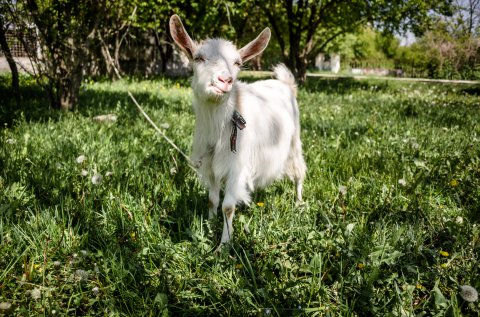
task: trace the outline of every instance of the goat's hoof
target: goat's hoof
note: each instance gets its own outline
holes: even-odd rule
[[[295,203],[295,206],[298,207],[302,207],[306,205],[305,201],[301,200],[297,200]]]

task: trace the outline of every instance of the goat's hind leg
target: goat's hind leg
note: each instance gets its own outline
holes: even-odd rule
[[[303,194],[303,184],[306,172],[306,165],[302,154],[301,143],[297,135],[297,139],[293,142],[289,155],[287,169],[287,175],[295,182],[296,198],[296,203],[298,204],[302,203],[303,199],[302,192]]]

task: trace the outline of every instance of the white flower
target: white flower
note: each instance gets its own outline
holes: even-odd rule
[[[473,287],[468,285],[463,285],[461,286],[460,287],[460,295],[465,301],[470,302],[476,302],[478,299],[478,294],[477,290]]]
[[[167,123],[163,123],[159,125],[161,126],[160,127],[164,129],[167,129],[171,126]]]
[[[74,272],[74,276],[75,280],[80,281],[86,281],[88,278],[88,272],[87,272],[84,270],[79,269]]]
[[[456,218],[456,223],[459,224],[463,224],[463,217],[459,216],[457,217]]]
[[[79,164],[81,164],[87,160],[85,159],[87,159],[85,155],[81,155],[76,158],[76,162]]]
[[[54,261],[53,264],[55,267],[59,267],[61,264],[61,262],[59,261]]]
[[[93,293],[96,297],[99,293],[99,289],[96,285],[92,290]]]
[[[402,186],[406,186],[406,182],[405,179],[401,178],[403,179],[399,179],[398,182],[398,184]]]
[[[85,177],[88,176],[88,171],[84,169],[82,169],[81,174],[81,176]]]
[[[1,302],[0,305],[0,313],[7,312],[9,311],[12,305],[11,303],[7,302]]]
[[[97,185],[99,185],[102,181],[103,178],[101,174],[96,174],[91,178],[92,184]]]
[[[31,295],[32,299],[36,300],[41,298],[41,290],[38,288],[36,288],[31,291]]]
[[[6,143],[9,144],[15,144],[16,142],[16,140],[12,138],[10,138],[6,140]]]
[[[105,177],[109,177],[113,175],[113,172],[109,171],[107,171],[105,175]]]
[[[339,186],[339,191],[342,196],[345,196],[347,193],[347,187],[342,185]]]
[[[80,253],[82,257],[88,256],[87,255],[87,251],[85,250],[81,250]]]
[[[61,168],[62,170],[62,164],[58,162],[55,164],[56,169],[60,170]]]

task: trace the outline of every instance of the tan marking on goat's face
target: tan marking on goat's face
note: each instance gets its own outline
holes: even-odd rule
[[[240,56],[235,46],[229,41],[218,39],[208,39],[201,43],[193,55],[193,66],[194,74],[192,84],[194,90],[198,97],[204,100],[220,102],[230,94],[234,83],[240,70],[241,62]]]

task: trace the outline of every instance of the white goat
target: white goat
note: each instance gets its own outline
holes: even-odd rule
[[[302,190],[306,167],[303,157],[300,136],[299,112],[296,100],[296,87],[293,75],[282,63],[274,68],[276,80],[266,80],[248,84],[237,81],[237,76],[243,63],[261,53],[266,47],[270,39],[270,28],[265,28],[257,38],[239,50],[230,42],[222,39],[208,39],[198,43],[191,39],[178,16],[174,14],[170,19],[170,28],[171,36],[192,62],[194,73],[192,82],[193,94],[193,107],[196,118],[192,153],[191,157],[197,168],[199,174],[209,191],[209,219],[216,215],[220,197],[220,189],[224,186],[224,197],[222,205],[224,224],[221,243],[229,242],[233,232],[232,223],[237,202],[250,203],[250,193],[257,187],[263,187],[285,175],[295,181],[297,202],[302,200]]]

